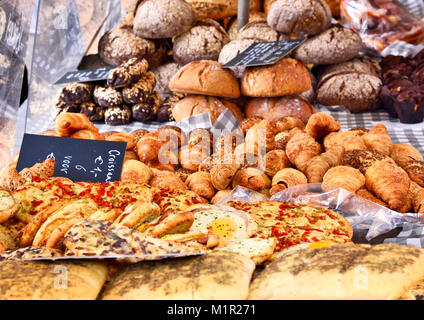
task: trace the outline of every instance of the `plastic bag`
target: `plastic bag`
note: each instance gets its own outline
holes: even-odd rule
[[[410,13],[400,2],[393,0],[342,0],[341,7],[342,18],[349,24],[351,28],[359,33],[367,47],[374,49],[378,51],[382,51],[389,45],[399,40],[414,44],[418,44],[424,40],[424,22],[419,19],[423,17],[418,17]]]
[[[403,214],[388,209],[345,190],[340,188],[334,189],[328,192],[323,192],[320,184],[308,184],[292,187],[287,189],[274,195],[269,199],[261,193],[242,187],[236,187],[231,193],[221,200],[218,204],[222,205],[231,201],[237,201],[249,203],[253,203],[267,200],[293,202],[301,204],[308,204],[326,208],[333,210],[343,215],[350,223],[355,233],[363,233],[368,230],[366,234],[365,239],[369,241],[375,238],[399,227],[404,227],[412,225],[419,226],[424,226],[424,218],[422,215],[413,213]]]

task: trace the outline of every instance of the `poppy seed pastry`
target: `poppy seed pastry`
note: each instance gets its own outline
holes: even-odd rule
[[[225,30],[217,21],[210,19],[198,21],[190,30],[173,39],[174,44],[173,47],[174,60],[181,65],[184,65],[196,60],[217,60],[220,52],[223,46],[230,41]]]
[[[330,27],[332,18],[330,9],[324,0],[278,0],[273,2],[267,16],[267,21],[270,26],[277,31],[285,34],[298,36],[315,35],[320,33]]]
[[[156,39],[171,38],[180,35],[190,29],[193,23],[195,17],[195,13],[189,4],[182,0],[145,0],[138,6],[134,20],[134,25],[133,29],[135,34],[139,37],[149,39]]]
[[[320,34],[308,39],[293,52],[293,57],[307,64],[315,64],[322,65],[339,63],[347,61],[355,58],[363,47],[362,39],[356,32],[348,28],[344,28],[339,26],[335,26]]]
[[[105,123],[109,125],[123,125],[128,124],[131,120],[131,111],[129,107],[124,105],[120,105],[122,106],[108,108],[105,112]]]

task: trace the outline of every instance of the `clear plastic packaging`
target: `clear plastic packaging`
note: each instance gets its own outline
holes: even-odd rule
[[[349,24],[351,28],[359,33],[367,47],[378,51],[382,51],[392,43],[399,40],[414,44],[421,43],[424,39],[424,22],[418,17],[411,13],[399,2],[395,0],[343,0],[341,3],[341,11],[343,20]]]
[[[252,203],[267,200],[293,202],[318,206],[333,210],[343,215],[350,223],[355,233],[363,234],[366,231],[365,239],[369,241],[388,232],[400,227],[404,227],[408,225],[424,226],[424,218],[422,215],[413,213],[401,214],[379,205],[340,188],[332,190],[328,192],[323,192],[320,184],[307,184],[289,188],[276,194],[269,199],[262,194],[243,187],[237,187],[228,195],[217,204],[222,205],[231,201],[238,201]]]

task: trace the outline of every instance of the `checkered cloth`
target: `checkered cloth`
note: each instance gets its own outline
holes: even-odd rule
[[[405,224],[402,229],[402,230],[398,236],[394,238],[387,238],[383,241],[386,243],[392,243],[404,245],[410,245],[422,248],[424,248],[424,224],[420,223],[411,224]]]

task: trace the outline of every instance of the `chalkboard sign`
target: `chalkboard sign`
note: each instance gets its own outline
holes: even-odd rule
[[[17,166],[18,171],[32,166],[36,163],[40,163],[49,158],[53,158],[56,162],[54,177],[67,177],[75,182],[81,181],[90,182],[111,182],[120,180],[121,173],[126,149],[126,142],[120,142],[87,140],[68,138],[63,138],[29,134],[25,134],[22,145]]]
[[[72,71],[67,73],[61,78],[55,83],[57,84],[63,84],[77,82],[87,82],[92,81],[105,80],[108,76],[110,72],[116,68],[117,67],[105,67],[96,69],[88,70],[80,70]]]
[[[300,39],[298,40],[290,40],[284,41],[266,42],[254,43],[247,49],[230,61],[221,67],[226,68],[243,66],[250,67],[257,66],[270,65],[274,64],[280,60],[291,52],[307,39]]]

